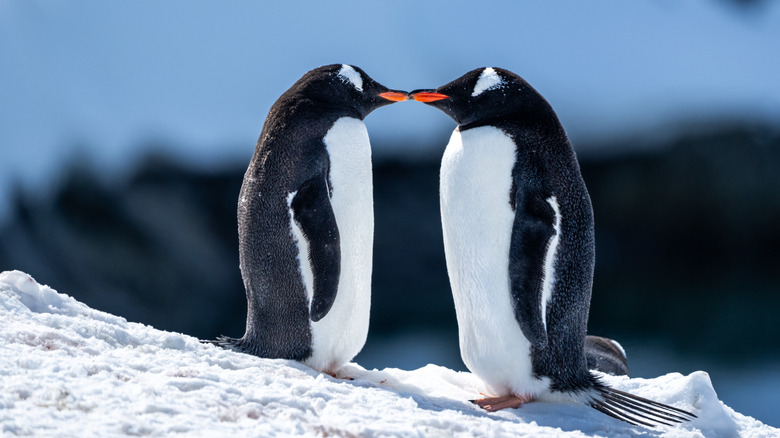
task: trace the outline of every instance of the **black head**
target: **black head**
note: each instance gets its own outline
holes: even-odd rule
[[[345,64],[333,64],[314,69],[306,73],[289,91],[296,94],[295,98],[303,98],[312,100],[322,107],[334,107],[344,110],[351,110],[356,112],[361,119],[377,108],[399,101],[409,100],[406,92],[389,89],[371,78],[360,68]]]
[[[416,90],[410,93],[411,98],[438,108],[450,116],[461,126],[480,125],[496,119],[519,118],[534,118],[544,115],[554,114],[547,101],[521,77],[505,69],[488,67],[473,70],[453,81],[436,89]]]

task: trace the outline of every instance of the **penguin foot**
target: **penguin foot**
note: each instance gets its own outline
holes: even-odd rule
[[[340,380],[346,380],[351,381],[356,379],[354,377],[346,376],[339,376],[337,372],[326,371],[322,371],[323,373],[335,379]]]
[[[493,412],[508,408],[517,409],[523,404],[533,401],[533,397],[529,395],[506,395],[508,396],[496,397],[492,397],[474,400],[470,401],[473,403],[490,412]]]

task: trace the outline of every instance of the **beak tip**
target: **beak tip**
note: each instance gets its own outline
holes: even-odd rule
[[[412,99],[419,102],[428,103],[450,98],[450,96],[441,93],[433,92],[419,91],[421,92],[412,92],[410,95]]]
[[[387,100],[394,102],[398,102],[410,100],[410,99],[407,93],[398,91],[390,91],[384,92],[379,94],[379,96]]]

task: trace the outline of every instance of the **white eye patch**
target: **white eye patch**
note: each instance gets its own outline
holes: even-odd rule
[[[361,75],[351,66],[343,63],[342,67],[338,73],[338,77],[345,82],[351,84],[359,91],[363,92],[363,81]]]
[[[493,68],[488,67],[484,69],[479,78],[474,88],[474,92],[470,96],[475,97],[484,92],[491,89],[498,88],[504,85],[504,81]]]

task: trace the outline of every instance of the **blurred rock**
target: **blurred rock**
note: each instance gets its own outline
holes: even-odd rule
[[[237,259],[237,245],[234,206],[242,178],[234,171],[218,173],[196,172],[157,157],[148,159],[128,181],[108,185],[106,176],[97,176],[90,170],[75,166],[48,201],[30,205],[21,195],[17,196],[15,219],[2,227],[0,247],[0,270],[21,269],[61,292],[69,294],[93,307],[160,328],[200,335],[214,333],[226,326],[243,328],[241,308],[245,303]]]
[[[780,305],[780,133],[771,127],[725,124],[679,137],[639,154],[618,156],[607,160],[583,163],[583,173],[592,196],[596,223],[597,263],[591,314],[591,328],[658,337],[672,343],[680,350],[732,355],[735,361],[741,354],[780,353],[780,326],[772,322]]]

